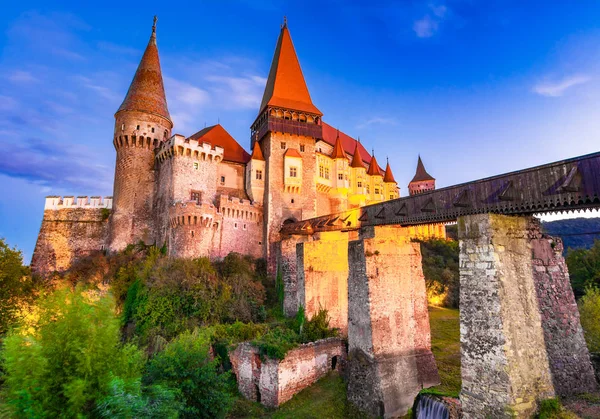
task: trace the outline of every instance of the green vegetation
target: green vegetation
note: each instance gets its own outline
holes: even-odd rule
[[[457,241],[447,240],[432,239],[425,241],[421,241],[422,262],[424,277],[425,275],[429,303],[433,305],[452,308],[458,308],[459,304],[459,250]]]
[[[454,397],[458,397],[461,387],[460,352],[460,335],[459,314],[458,310],[433,307],[429,307],[431,333],[432,349],[436,362],[442,384],[427,390],[431,393]]]
[[[597,240],[589,250],[583,249],[570,249],[567,251],[566,260],[568,266],[571,283],[576,298],[582,297],[585,293],[587,287],[600,287],[600,240]]]
[[[579,304],[580,318],[586,341],[588,347],[591,352],[600,352],[600,288],[593,287],[589,287],[585,295],[580,299]]]

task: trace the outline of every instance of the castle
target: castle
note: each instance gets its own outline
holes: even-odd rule
[[[113,141],[116,157],[113,197],[47,197],[42,224],[31,263],[32,271],[42,275],[67,269],[75,260],[99,251],[119,251],[131,244],[142,242],[168,248],[169,256],[221,258],[232,252],[267,258],[272,263],[274,256],[273,244],[280,240],[279,231],[284,224],[396,198],[401,195],[388,162],[384,171],[361,143],[324,122],[322,113],[312,102],[286,22],[282,25],[261,104],[251,128],[250,154],[219,124],[205,128],[188,137],[172,133],[173,125],[168,109],[157,46],[155,18],[150,39],[122,104],[116,112]],[[419,156],[416,175],[409,185],[410,194],[435,189],[435,179],[427,173]]]

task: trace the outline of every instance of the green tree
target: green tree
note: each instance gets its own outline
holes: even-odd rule
[[[586,288],[591,286],[600,287],[600,240],[596,240],[590,249],[568,249],[566,257],[572,287],[577,299],[581,297],[586,293]]]
[[[171,342],[149,362],[145,379],[148,383],[161,385],[181,390],[186,405],[181,412],[181,417],[194,418],[223,418],[232,405],[233,399],[229,391],[229,373],[219,374],[217,370],[218,360],[211,360],[210,351],[211,331],[207,329],[196,329],[192,332],[186,331],[181,334]]]
[[[38,318],[13,330],[5,340],[2,360],[5,371],[4,399],[18,417],[79,417],[90,414],[93,410],[95,402],[108,394],[109,384],[114,377],[129,379],[140,377],[143,360],[141,352],[131,345],[120,344],[119,322],[114,313],[114,298],[109,295],[99,297],[93,293],[84,292],[78,288],[59,290],[39,300],[36,304]]]
[[[585,337],[588,347],[591,352],[600,352],[600,289],[595,287],[588,287],[586,293],[579,301],[579,307],[581,323],[583,328]]]
[[[33,289],[33,283],[27,268],[23,266],[23,257],[21,251],[15,248],[10,248],[4,239],[0,238],[0,335],[5,334],[10,326],[13,325],[16,319],[20,305],[29,301],[30,296]]]

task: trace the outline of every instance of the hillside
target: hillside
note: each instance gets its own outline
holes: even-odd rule
[[[600,240],[600,218],[575,218],[577,219],[560,220],[542,223],[543,228],[551,235],[560,237],[563,239],[565,250],[569,248],[584,248],[588,249],[592,247],[595,240]]]

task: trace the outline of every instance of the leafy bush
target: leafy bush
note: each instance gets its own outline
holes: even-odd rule
[[[302,343],[311,342],[335,336],[338,334],[337,330],[330,328],[329,323],[330,319],[326,309],[320,308],[318,312],[308,321],[304,323],[304,326],[300,332],[300,339]]]
[[[587,288],[591,286],[600,287],[600,240],[596,240],[593,247],[588,250],[584,249],[568,249],[566,257],[572,287],[577,299],[581,297],[585,294]]]
[[[600,352],[600,289],[595,287],[589,287],[587,290],[585,295],[579,300],[579,307],[581,322],[588,348],[592,352]]]
[[[223,417],[232,405],[233,399],[229,392],[229,373],[217,374],[217,361],[211,360],[210,349],[211,332],[209,329],[201,330],[197,329],[192,332],[184,332],[171,342],[149,362],[145,379],[148,383],[157,384],[179,389],[185,401],[185,405],[181,411],[183,417],[195,418],[199,417],[206,418]]]
[[[275,359],[283,359],[288,351],[298,346],[300,341],[299,336],[295,331],[289,328],[281,326],[272,328],[258,339],[256,339],[251,343],[258,348],[260,356],[263,358],[267,357]]]
[[[425,277],[428,296],[430,304],[454,308],[458,308],[459,304],[460,276],[459,278],[459,253],[458,242],[449,240],[433,239],[421,242],[422,262],[423,272]]]
[[[5,370],[4,397],[7,404],[13,409],[16,416],[37,417],[76,417],[91,412],[96,401],[106,396],[109,390],[109,384],[114,376],[126,379],[140,377],[143,362],[142,355],[134,346],[120,344],[119,321],[115,316],[113,299],[110,295],[97,297],[78,288],[58,290],[37,302],[37,318],[15,330],[4,340],[3,365]]]

